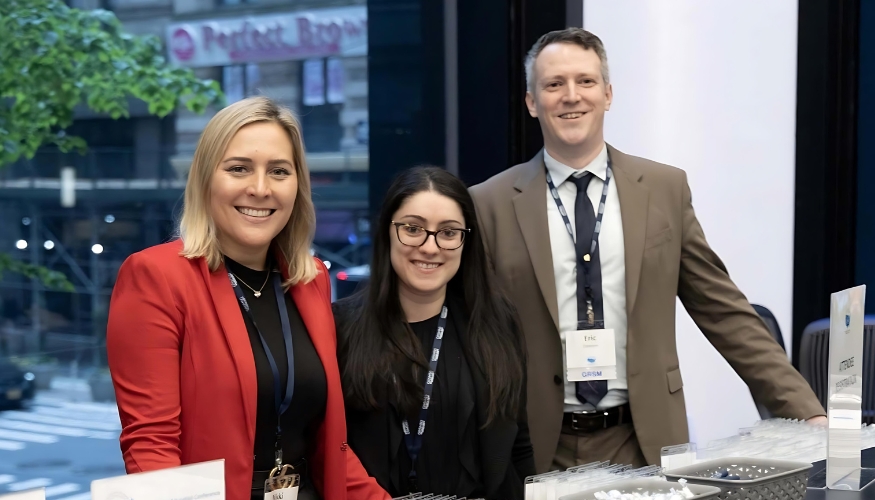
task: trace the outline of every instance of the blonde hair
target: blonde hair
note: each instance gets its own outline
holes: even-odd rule
[[[287,287],[312,281],[318,273],[316,264],[310,252],[315,230],[316,217],[311,195],[310,176],[306,163],[304,147],[300,125],[290,110],[263,96],[257,96],[241,100],[219,111],[207,124],[197,144],[185,189],[183,211],[179,226],[179,236],[184,245],[180,255],[190,259],[204,258],[212,272],[218,269],[223,259],[215,225],[209,211],[210,195],[212,178],[231,140],[242,127],[254,123],[263,122],[276,123],[285,129],[291,142],[297,180],[297,194],[292,214],[287,224],[273,240],[272,246],[281,252],[288,267],[288,280],[283,284]]]

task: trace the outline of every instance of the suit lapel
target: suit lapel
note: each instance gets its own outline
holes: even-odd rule
[[[534,271],[540,289],[556,328],[560,329],[559,324],[558,305],[549,230],[547,218],[546,177],[542,150],[525,166],[527,167],[517,180],[514,187],[519,193],[512,199],[517,219]]]
[[[619,198],[623,229],[625,252],[626,296],[626,308],[628,317],[632,316],[637,295],[642,266],[646,232],[649,197],[649,190],[640,182],[643,175],[634,171],[627,165],[625,155],[608,145],[616,185]]]
[[[257,382],[255,365],[247,329],[235,295],[229,282],[228,273],[223,262],[215,272],[210,272],[205,259],[200,259],[200,268],[206,282],[233,361],[238,375],[244,407],[245,423],[250,432],[250,438],[254,443],[255,423],[255,417],[257,402]]]
[[[331,335],[325,333],[328,328],[325,319],[333,316],[326,306],[325,302],[320,299],[320,291],[315,290],[315,280],[307,284],[300,284],[293,286],[289,290],[321,362],[324,368],[336,365],[336,360],[329,358],[335,356],[336,349],[331,340]]]

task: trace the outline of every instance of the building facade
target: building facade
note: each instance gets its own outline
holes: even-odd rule
[[[84,138],[90,146],[85,156],[44,148],[31,160],[23,160],[0,169],[0,247],[21,260],[64,273],[75,286],[75,293],[48,291],[38,281],[7,275],[0,284],[0,354],[46,353],[63,360],[75,359],[84,363],[99,362],[109,299],[119,266],[129,254],[173,238],[190,163],[200,134],[216,108],[199,115],[182,108],[162,119],[149,114],[143,102],[131,101],[129,118],[114,120],[81,107],[69,132]],[[363,0],[328,1],[158,0],[66,0],[71,8],[112,10],[131,34],[157,36],[163,41],[167,63],[192,69],[199,77],[219,81],[228,103],[256,94],[269,96],[294,110],[302,125],[319,224],[313,251],[339,269],[364,263],[368,241],[368,125],[367,6]]]

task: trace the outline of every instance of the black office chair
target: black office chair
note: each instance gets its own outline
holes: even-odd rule
[[[827,408],[829,376],[828,366],[829,358],[829,318],[814,321],[806,327],[803,333],[800,345],[800,371],[811,387],[823,406]],[[863,375],[862,419],[863,423],[871,424],[875,423],[875,315],[868,315],[864,317]]]
[[[774,339],[778,342],[782,349],[786,350],[783,337],[777,320],[771,311],[767,308],[763,306],[755,304],[751,304],[757,313],[765,322]]]
[[[786,349],[781,331],[777,320],[772,312],[766,307],[756,304],[752,304],[753,308],[766,324],[772,336],[786,353]],[[768,409],[763,405],[756,401],[755,402],[761,419],[766,420],[774,417]]]

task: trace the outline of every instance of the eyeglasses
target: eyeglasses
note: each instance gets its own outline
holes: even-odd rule
[[[445,228],[435,231],[428,230],[420,226],[401,222],[392,221],[392,225],[396,227],[396,234],[399,241],[406,246],[417,247],[424,245],[430,236],[434,236],[437,246],[442,249],[449,250],[455,250],[462,246],[466,235],[472,229],[460,228]]]

